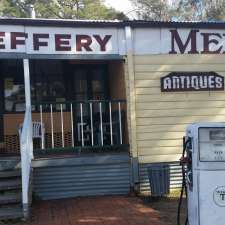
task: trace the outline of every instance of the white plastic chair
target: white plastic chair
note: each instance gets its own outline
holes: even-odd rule
[[[45,147],[45,127],[43,123],[35,121],[33,121],[32,124],[32,137],[35,138],[40,139],[41,141],[41,149],[44,149]],[[23,124],[20,124],[19,126],[18,133],[19,131],[19,136],[21,136],[22,130],[22,128]]]

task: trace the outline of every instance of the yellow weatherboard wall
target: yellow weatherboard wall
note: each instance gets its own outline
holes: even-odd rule
[[[134,56],[135,70],[135,94],[137,146],[138,158],[140,165],[140,183],[148,182],[146,176],[146,169],[144,170],[141,165],[156,162],[167,162],[178,161],[181,156],[182,148],[182,138],[188,124],[196,122],[225,122],[225,91],[199,91],[162,93],[160,89],[160,78],[174,71],[178,72],[191,71],[207,72],[212,71],[216,72],[220,75],[225,76],[225,56],[221,55],[138,55]]]
[[[161,93],[160,86],[160,78],[173,71],[214,71],[221,75],[225,76],[225,56],[221,55],[158,55],[156,56],[135,56],[135,82],[136,104],[137,136],[137,140],[139,161],[142,163],[172,161],[178,160],[182,149],[182,139],[186,127],[189,123],[205,121],[210,122],[225,122],[225,91],[210,91],[167,93]]]

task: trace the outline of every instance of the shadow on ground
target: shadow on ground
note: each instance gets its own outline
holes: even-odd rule
[[[145,197],[141,197],[141,198],[143,202],[146,206],[150,207],[156,211],[157,211],[160,216],[160,220],[166,225],[176,225],[177,223],[177,211],[179,198],[178,197],[158,198]],[[186,204],[186,199],[183,199],[180,217],[181,217],[181,225],[185,225],[186,215],[187,217]]]
[[[7,224],[22,225],[176,225],[176,215],[178,198],[165,198],[154,200],[148,197],[136,197],[114,196],[103,197],[77,198],[66,199],[46,201],[35,201],[32,208],[32,216],[29,221],[23,222],[9,223]],[[182,214],[183,221],[186,216],[183,209]]]

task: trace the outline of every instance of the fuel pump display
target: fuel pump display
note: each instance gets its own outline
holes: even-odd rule
[[[225,161],[225,128],[222,128],[218,130],[217,128],[199,128],[199,145],[200,157],[200,161],[206,161],[204,162],[211,161]]]
[[[186,131],[186,135],[184,138],[184,151],[181,159],[181,163],[183,167],[183,185],[186,187],[181,190],[187,189],[188,218],[185,224],[194,225],[225,225],[225,123],[196,123],[187,127]]]

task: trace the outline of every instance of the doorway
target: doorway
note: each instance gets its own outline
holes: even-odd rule
[[[105,65],[80,65],[78,66],[72,67],[72,81],[73,87],[71,88],[72,92],[72,96],[73,100],[77,101],[94,100],[103,100],[108,99],[107,76],[107,66]]]
[[[99,128],[100,120],[104,121],[106,115],[108,115],[108,109],[104,101],[109,99],[108,76],[107,64],[94,65],[90,64],[85,65],[70,65],[69,69],[70,71],[70,81],[68,85],[70,92],[70,99],[76,102],[74,105],[74,110],[73,112],[75,120],[74,121],[74,126],[76,130],[74,133],[74,138],[76,142],[82,144],[82,137],[84,140],[86,145],[100,145]],[[93,129],[93,133],[96,135],[91,141],[91,129]],[[100,117],[100,110],[101,114],[102,117]]]

